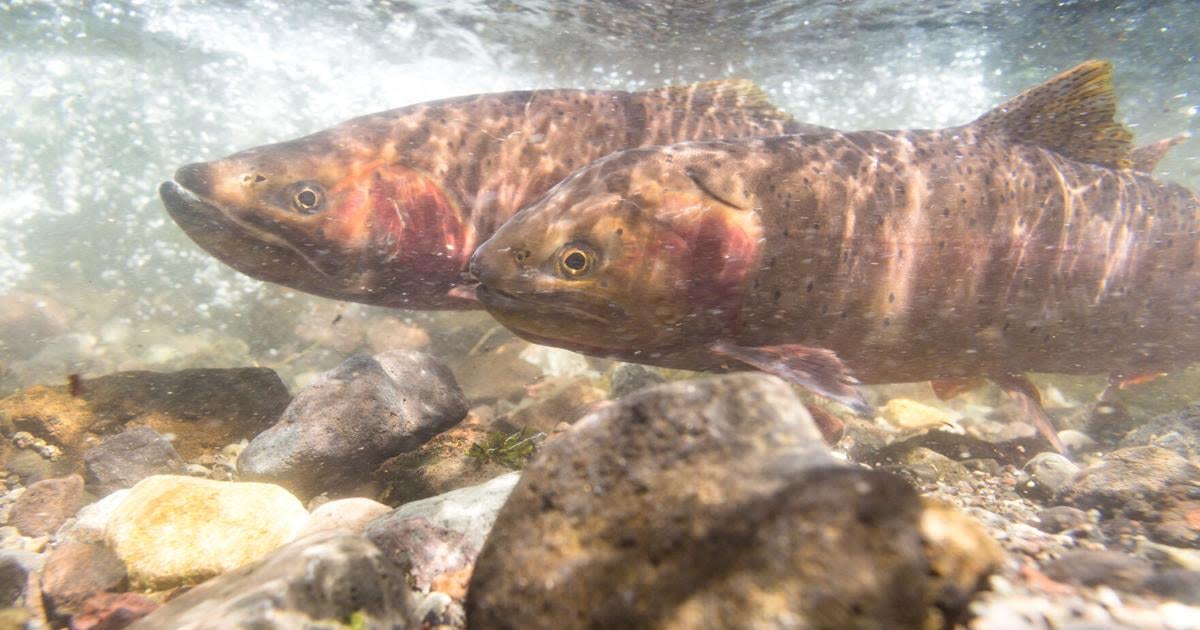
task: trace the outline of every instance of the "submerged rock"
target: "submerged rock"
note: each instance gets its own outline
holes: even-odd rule
[[[361,533],[372,520],[391,511],[391,507],[368,498],[347,498],[327,502],[314,509],[301,531],[297,534],[297,538],[318,532],[327,531],[344,531],[352,533]]]
[[[1018,492],[1035,500],[1048,501],[1057,496],[1070,485],[1075,475],[1080,471],[1080,467],[1059,453],[1044,452],[1036,455],[1025,465],[1024,470],[1029,476],[1029,480],[1017,486]]]
[[[151,476],[133,487],[107,523],[105,533],[108,544],[127,566],[131,586],[136,589],[159,590],[198,583],[226,571],[254,561],[291,540],[308,519],[308,514],[298,499],[280,487],[268,484],[223,482],[187,477],[186,476]]]
[[[418,588],[427,590],[439,576],[471,568],[496,518],[497,514],[519,479],[520,473],[512,472],[495,478],[485,483],[406,504],[370,523],[364,534],[392,559],[408,570]]]
[[[1182,410],[1157,416],[1145,424],[1126,434],[1119,445],[1124,448],[1145,445],[1156,446],[1170,450],[1195,462],[1200,461],[1200,404],[1195,404]]]
[[[10,521],[23,535],[33,537],[43,536],[53,533],[83,505],[84,480],[78,475],[71,475],[66,477],[46,479],[29,486],[13,505]]]
[[[45,560],[44,556],[26,551],[0,550],[0,608],[21,605],[25,598],[31,577],[43,568]]]
[[[389,457],[418,448],[428,440],[457,423],[468,413],[466,402],[450,371],[430,356],[416,351],[396,350],[375,356],[353,356],[300,392],[284,412],[279,423],[256,437],[238,458],[238,470],[246,477],[274,481],[303,496],[347,491],[367,481],[374,470]]]
[[[943,507],[925,508],[913,489],[895,476],[836,463],[796,394],[780,380],[762,374],[737,374],[646,389],[586,417],[535,454],[501,512],[476,564],[466,604],[469,625],[480,627],[756,627],[820,625],[826,627],[929,627],[954,622],[964,610],[963,604],[998,560],[996,548],[967,517]]]
[[[70,614],[94,594],[107,591],[119,590],[126,582],[126,572],[123,563],[112,551],[101,545],[89,544],[68,541],[55,548],[49,555],[41,576],[41,587],[48,608],[58,615]]]
[[[125,627],[149,614],[161,606],[158,602],[136,593],[127,592],[125,593],[99,593],[85,601],[71,619],[71,630],[116,630]]]
[[[185,467],[184,461],[177,453],[169,440],[148,427],[134,427],[110,438],[85,453],[84,458],[87,485],[97,494],[103,496],[120,489],[131,487],[146,477],[157,474],[183,474]]]
[[[183,630],[234,628],[333,628],[338,627],[402,629],[413,626],[411,597],[401,569],[389,561],[378,549],[362,536],[339,532],[324,532],[299,539],[252,564],[220,576],[178,597],[132,626],[130,630],[156,630],[160,628]]]

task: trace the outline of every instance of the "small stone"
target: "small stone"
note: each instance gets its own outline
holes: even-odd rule
[[[254,561],[291,540],[308,519],[308,514],[298,499],[280,487],[268,484],[223,482],[180,476],[151,476],[135,485],[107,523],[106,536],[109,545],[127,566],[131,586],[136,589],[160,590],[199,583],[213,576]]]
[[[427,590],[438,576],[472,566],[501,508],[519,479],[520,473],[512,472],[495,478],[485,483],[406,504],[370,523],[366,529],[366,536],[390,558],[408,570],[418,588]]]
[[[947,412],[936,407],[905,398],[891,398],[877,413],[893,426],[904,429],[915,430],[940,427],[953,424],[953,419]]]
[[[44,536],[53,533],[82,506],[84,485],[82,477],[77,474],[66,477],[42,480],[28,487],[26,492],[14,503],[10,521],[23,535],[33,537]]]
[[[666,379],[657,371],[639,364],[620,363],[613,372],[611,379],[611,394],[614,399],[620,398],[649,386],[665,383]]]
[[[1061,454],[1049,452],[1043,452],[1037,454],[1025,464],[1024,469],[1029,475],[1029,481],[1018,485],[1016,490],[1024,496],[1047,502],[1058,495],[1070,485],[1075,476],[1080,471],[1079,467]]]
[[[1064,496],[1066,503],[1084,509],[1097,508],[1109,518],[1122,515],[1138,520],[1154,521],[1180,497],[1187,497],[1200,477],[1200,468],[1173,452],[1152,445],[1119,449],[1108,454],[1102,459],[1081,472]]]
[[[306,498],[324,492],[347,492],[369,480],[371,473],[389,458],[417,448],[461,420],[469,410],[451,372],[430,356],[414,351],[395,350],[375,356],[353,356],[298,393],[277,424],[257,436],[240,455],[237,466],[244,478],[276,482]]]
[[[312,510],[309,519],[298,534],[297,538],[321,531],[339,530],[360,534],[372,520],[393,510],[389,506],[367,498],[348,498],[326,502]]]
[[[415,628],[411,596],[402,571],[363,536],[331,531],[301,538],[249,565],[219,576],[183,594],[132,626],[129,630],[155,630],[162,628],[331,628],[339,623],[368,628]]]
[[[11,454],[7,462],[7,468],[9,472],[18,476],[27,485],[31,485],[39,481],[69,474],[71,466],[65,459],[53,463],[32,450],[17,450]]]
[[[1083,432],[1071,429],[1069,429],[1058,432],[1058,437],[1069,453],[1077,454],[1088,452],[1096,448],[1097,444],[1093,439]]]
[[[111,551],[103,546],[68,541],[55,548],[49,555],[41,576],[41,588],[49,608],[57,615],[70,614],[91,596],[99,592],[119,590],[125,584],[126,572],[121,560]]]
[[[1037,515],[1039,529],[1049,533],[1060,533],[1085,526],[1091,522],[1086,512],[1070,506],[1054,506],[1039,511]]]
[[[148,615],[161,606],[158,602],[136,593],[128,592],[124,593],[99,593],[86,600],[71,619],[71,630],[119,630]]]
[[[959,463],[939,453],[924,447],[916,447],[904,454],[901,459],[901,466],[895,468],[886,468],[891,472],[898,472],[914,481],[925,483],[933,483],[941,481],[951,484],[970,478],[970,472]]]
[[[109,438],[87,451],[84,456],[87,486],[96,494],[102,496],[119,489],[128,488],[146,477],[157,474],[179,474],[184,472],[184,462],[175,450],[170,441],[149,427],[134,427]]]
[[[76,516],[64,524],[57,533],[57,537],[60,541],[69,540],[82,543],[103,543],[105,539],[105,529],[110,518],[128,494],[129,490],[125,489],[114,492],[94,503],[85,506],[77,512]]]
[[[1143,582],[1154,573],[1153,565],[1147,561],[1126,554],[1110,551],[1079,550],[1067,552],[1058,558],[1049,562],[1043,569],[1046,575],[1054,580],[1089,587],[1101,585],[1124,591],[1131,592],[1138,590]]]

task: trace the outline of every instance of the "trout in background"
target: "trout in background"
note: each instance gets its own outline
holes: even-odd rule
[[[1129,131],[1116,122],[1110,63],[1089,61],[1011,100],[966,126],[938,130],[841,132],[681,144],[623,151],[582,169],[511,220],[476,251],[471,263],[481,301],[500,322],[532,342],[645,364],[703,370],[759,368],[865,412],[855,377],[866,383],[992,378],[1023,404],[1047,439],[1062,448],[1025,371],[1136,377],[1176,368],[1200,359],[1200,283],[1197,197],[1192,191],[1146,174],[1171,142],[1134,151]]]
[[[185,165],[159,190],[169,214],[198,245],[226,264],[249,276],[325,297],[384,306],[423,309],[479,308],[456,292],[473,249],[507,219],[573,171],[616,150],[690,140],[792,133],[824,129],[794,122],[751,83],[733,79],[639,92],[547,90],[477,95],[419,104],[353,119],[324,131],[291,141],[246,150],[217,161]]]

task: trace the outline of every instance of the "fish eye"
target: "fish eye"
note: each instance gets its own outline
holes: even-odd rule
[[[590,248],[580,245],[569,245],[562,250],[558,259],[561,273],[567,277],[574,278],[586,274],[591,268],[594,262],[595,254]]]
[[[306,182],[298,185],[293,193],[291,201],[292,205],[297,211],[307,214],[312,214],[319,210],[323,200],[323,193],[322,189],[318,184]]]

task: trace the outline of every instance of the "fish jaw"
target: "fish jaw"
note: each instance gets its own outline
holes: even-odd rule
[[[287,156],[286,145],[271,145],[212,162],[185,165],[176,172],[175,181],[163,185],[159,192],[169,213],[192,240],[226,264],[250,276],[319,295],[384,306],[427,308],[479,308],[475,302],[448,294],[459,283],[474,237],[473,228],[464,221],[457,204],[424,173],[380,160],[337,160],[330,157]],[[312,201],[311,210],[300,204]]]

